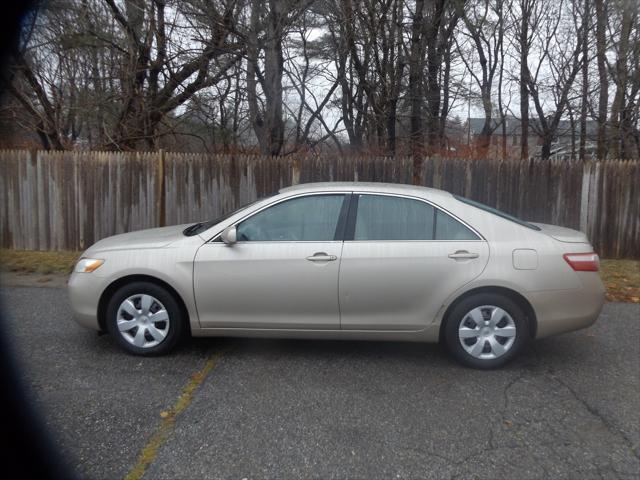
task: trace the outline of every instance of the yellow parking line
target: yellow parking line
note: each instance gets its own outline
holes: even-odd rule
[[[124,478],[124,480],[139,480],[156,457],[160,448],[167,440],[174,427],[177,416],[183,412],[190,404],[197,389],[202,383],[217,364],[224,351],[219,351],[209,357],[202,368],[191,376],[174,405],[168,410],[160,413],[161,418],[161,422],[156,431],[142,450],[135,465]]]

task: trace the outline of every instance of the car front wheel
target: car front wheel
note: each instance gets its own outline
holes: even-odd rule
[[[498,294],[484,293],[470,296],[456,305],[448,316],[445,327],[445,338],[448,349],[458,361],[473,368],[488,369],[499,367],[507,363],[519,353],[529,339],[529,333],[526,316],[518,304],[509,298]]]
[[[155,284],[147,282],[135,282],[126,285],[117,290],[108,303],[106,314],[106,322],[108,331],[122,348],[131,353],[139,355],[159,355],[167,353],[173,348],[182,336],[184,329],[184,324],[181,311],[173,295],[163,288]]]

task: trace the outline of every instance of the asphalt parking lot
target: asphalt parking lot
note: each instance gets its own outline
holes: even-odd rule
[[[72,321],[64,289],[19,287],[2,289],[5,322],[22,363],[24,376],[61,452],[81,478],[122,478],[136,468],[147,478],[474,478],[637,479],[640,475],[640,305],[608,303],[594,328],[533,343],[523,356],[503,370],[485,372],[470,370],[455,364],[440,346],[396,343],[215,339],[194,339],[172,356],[148,359],[124,355],[110,338],[84,330]],[[180,404],[175,421],[166,422],[166,414]],[[140,455],[151,444],[157,449],[156,455]]]

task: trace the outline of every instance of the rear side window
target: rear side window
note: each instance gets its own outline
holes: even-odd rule
[[[436,210],[436,217],[435,240],[458,240],[462,241],[467,240],[477,240],[479,239],[477,235],[467,227],[460,222],[449,215],[439,210]]]
[[[409,198],[390,196],[365,194],[358,196],[357,209],[353,239],[360,241],[442,240],[479,240],[478,236],[471,230],[455,218],[425,202]]]
[[[371,241],[392,240],[433,240],[434,208],[425,202],[401,197],[374,195],[360,195],[358,199],[358,207],[355,225],[354,240],[367,240]]]

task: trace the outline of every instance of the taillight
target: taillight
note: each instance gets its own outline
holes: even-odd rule
[[[571,266],[574,271],[593,271],[595,272],[599,270],[599,257],[596,253],[592,252],[590,253],[568,253],[563,255],[564,260]]]

